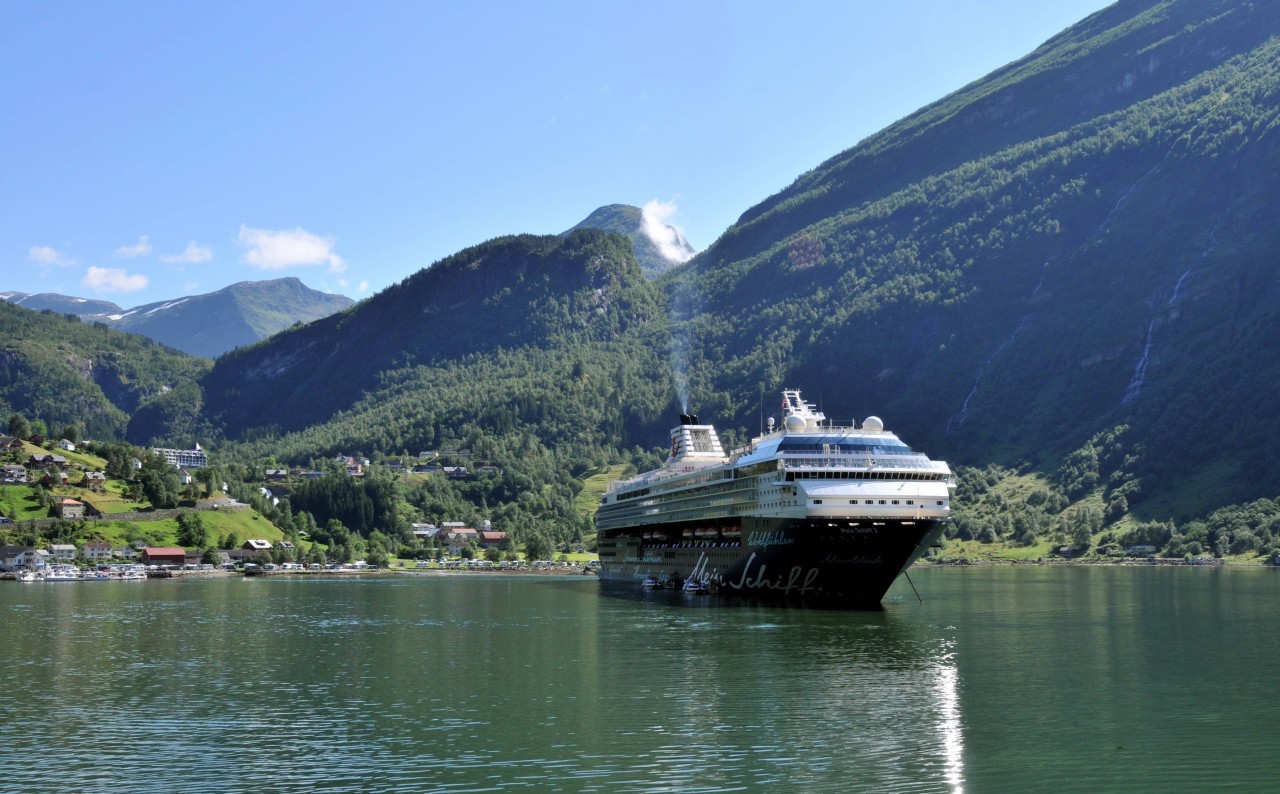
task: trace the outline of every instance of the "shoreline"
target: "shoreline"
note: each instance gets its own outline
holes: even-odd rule
[[[1025,559],[1011,559],[996,557],[950,557],[918,560],[911,566],[930,567],[1003,566],[1089,566],[1134,567],[1144,566],[1165,567],[1179,566],[1233,568],[1270,568],[1279,567],[1268,560],[1239,561],[1200,557],[1189,560],[1182,558],[1149,558],[1101,559],[1089,558],[1075,559],[1053,558]]]

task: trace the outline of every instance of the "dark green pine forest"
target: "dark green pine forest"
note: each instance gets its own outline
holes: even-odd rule
[[[352,308],[199,364],[153,345],[133,351],[134,371],[105,378],[98,362],[123,335],[47,315],[5,340],[0,400],[51,423],[80,420],[91,434],[181,444],[198,440],[226,465],[248,473],[270,462],[306,465],[343,453],[398,460],[428,449],[489,470],[468,480],[403,484],[379,468],[344,503],[345,526],[363,533],[395,531],[411,520],[491,520],[523,542],[564,542],[590,534],[590,520],[575,500],[595,477],[655,464],[687,383],[690,407],[736,442],[754,435],[784,386],[800,388],[832,418],[878,416],[911,444],[951,463],[961,474],[955,540],[1027,546],[1051,540],[1105,548],[1149,542],[1168,554],[1263,554],[1280,542],[1280,224],[1280,4],[1222,0],[1119,2],[1057,35],[1033,52],[830,158],[757,205],[695,259],[647,279],[629,237],[585,224],[563,235],[499,237],[443,259]],[[298,494],[320,526],[339,512],[332,494]],[[57,372],[56,388],[28,387],[37,371]],[[14,340],[63,334],[33,353]],[[66,361],[93,359],[91,376]],[[0,305],[5,322],[22,310]],[[611,206],[610,225],[627,215]]]

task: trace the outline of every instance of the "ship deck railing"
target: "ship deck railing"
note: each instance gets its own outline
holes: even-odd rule
[[[782,458],[784,470],[799,471],[815,469],[838,469],[858,471],[884,471],[903,470],[924,471],[950,474],[950,468],[944,461],[935,461],[925,458],[908,458],[903,456],[827,455],[820,453],[787,453]]]

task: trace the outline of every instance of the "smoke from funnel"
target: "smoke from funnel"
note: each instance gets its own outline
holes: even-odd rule
[[[691,271],[686,271],[674,285],[670,306],[671,346],[669,359],[672,373],[673,385],[683,413],[689,414],[691,357],[694,329],[693,319],[701,309],[701,295]]]

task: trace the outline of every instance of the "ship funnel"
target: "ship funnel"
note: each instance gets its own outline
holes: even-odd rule
[[[700,424],[699,417],[695,414],[680,414],[680,422],[681,426],[696,425]]]

